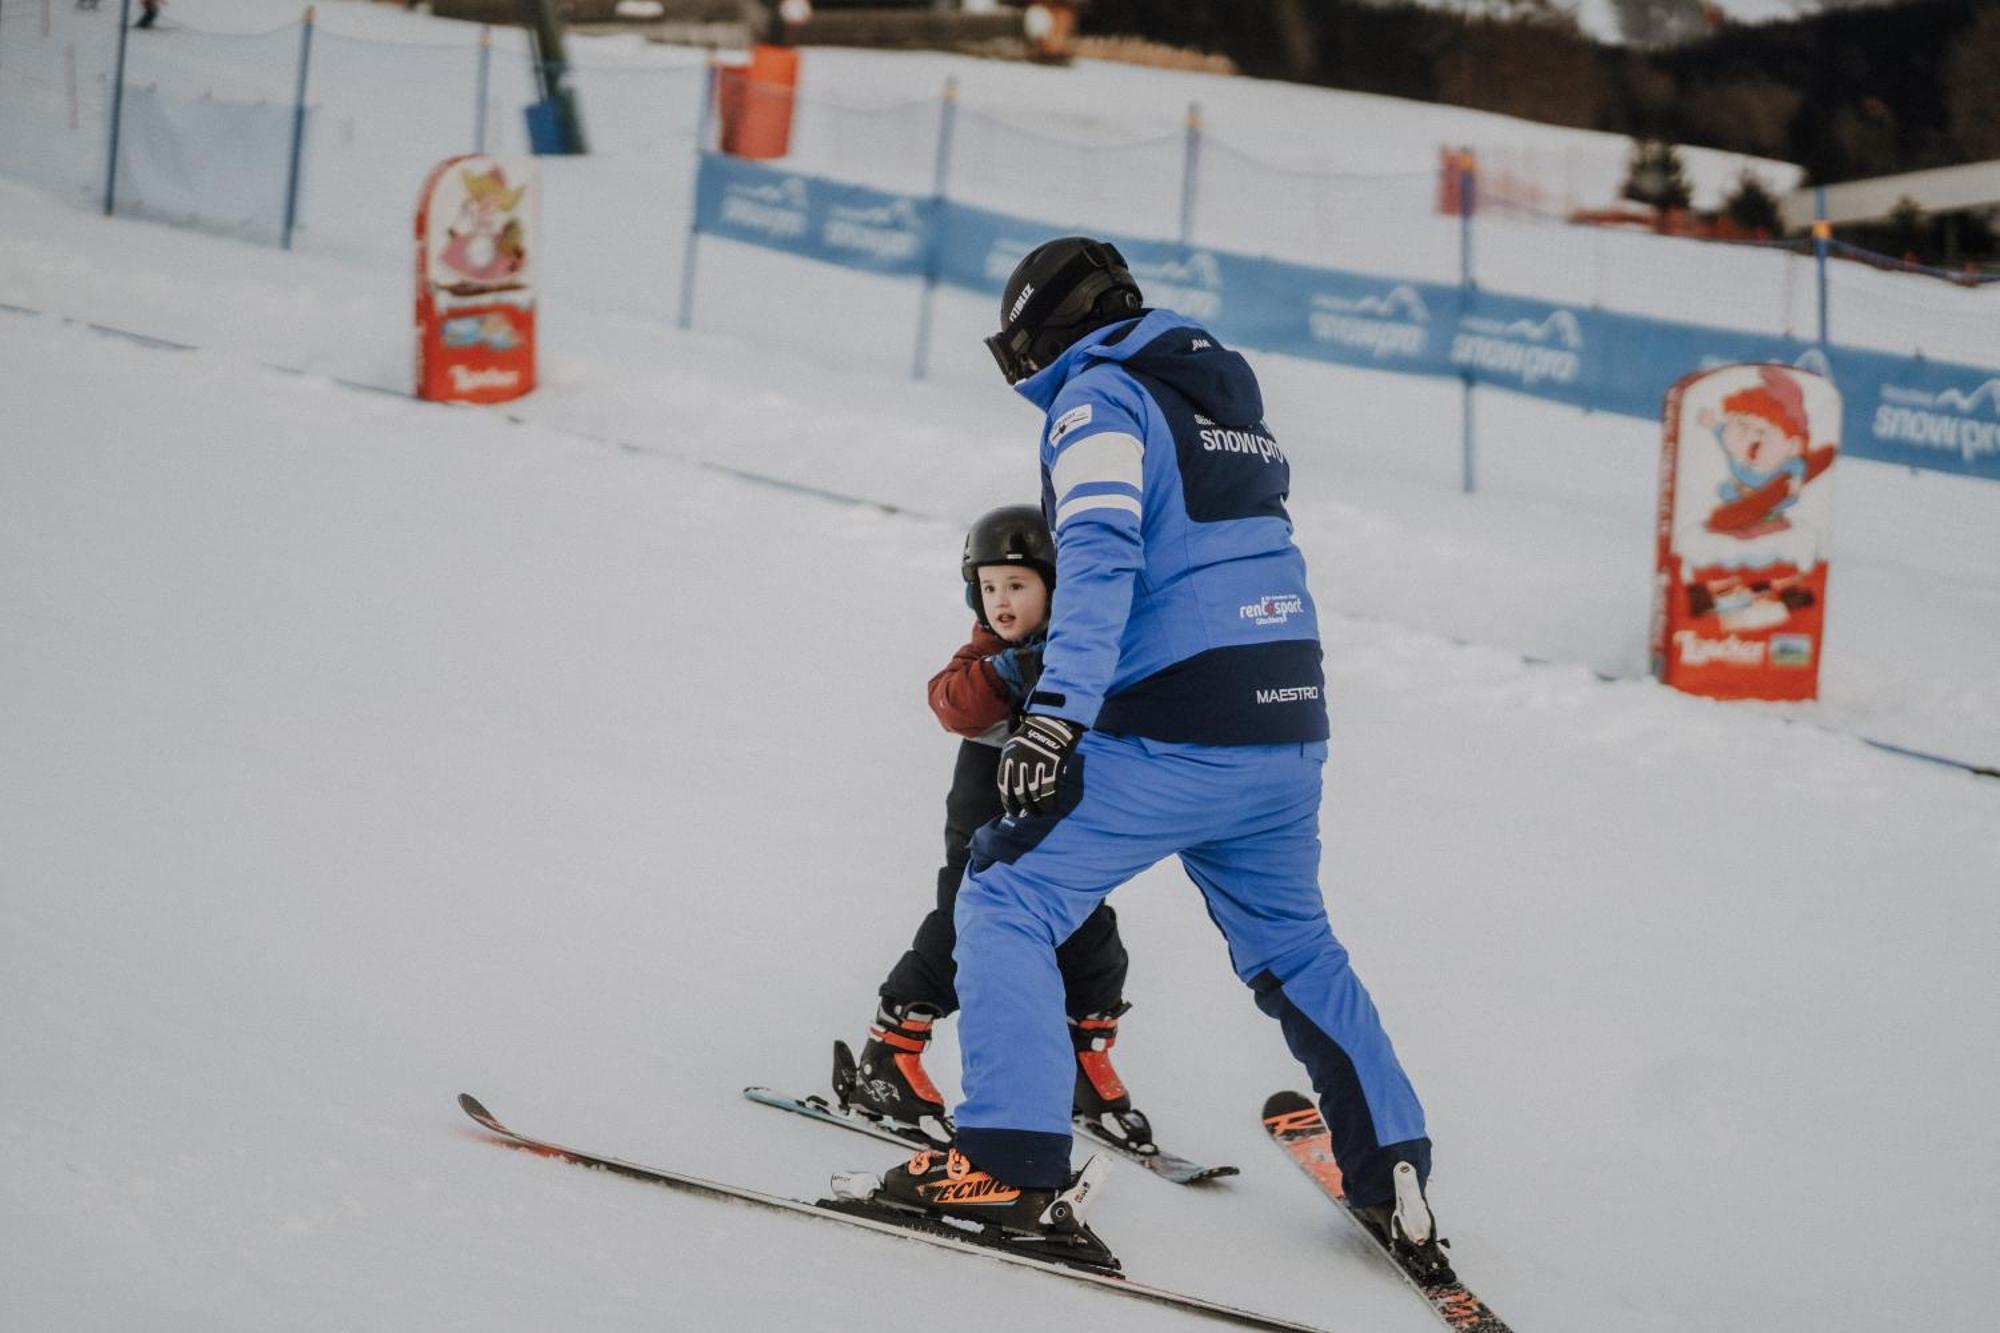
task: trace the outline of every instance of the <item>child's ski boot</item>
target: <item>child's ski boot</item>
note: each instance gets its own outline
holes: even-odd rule
[[[1151,1128],[1146,1116],[1134,1108],[1128,1091],[1112,1065],[1109,1054],[1116,1042],[1119,1019],[1131,1006],[1124,1002],[1109,1011],[1068,1019],[1077,1065],[1072,1118],[1112,1141],[1142,1151],[1154,1146]]]
[[[921,1062],[940,1011],[923,1003],[900,1003],[884,999],[857,1061],[844,1042],[836,1041],[833,1075],[834,1090],[841,1109],[917,1132],[940,1148],[949,1145],[953,1130],[942,1099]]]

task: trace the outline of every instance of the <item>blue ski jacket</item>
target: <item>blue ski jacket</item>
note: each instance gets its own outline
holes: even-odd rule
[[[1289,463],[1263,422],[1262,393],[1246,360],[1199,326],[1170,310],[1158,309],[1088,334],[1016,388],[1046,414],[1040,453],[1043,509],[1056,543],[1058,573],[1043,674],[1026,707],[1112,733],[1203,745],[1253,745],[1324,740],[1329,736],[1316,615],[1285,504],[1290,485]]]

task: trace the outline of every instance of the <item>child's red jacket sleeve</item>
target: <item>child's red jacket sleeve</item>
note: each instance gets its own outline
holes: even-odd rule
[[[929,681],[928,694],[931,708],[945,729],[964,736],[977,737],[1008,718],[1013,706],[1004,683],[985,658],[1002,651],[1008,646],[1005,640],[983,626],[975,625],[972,638],[955,652],[949,664]]]

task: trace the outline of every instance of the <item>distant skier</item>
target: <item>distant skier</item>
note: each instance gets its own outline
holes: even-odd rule
[[[165,0],[141,0],[142,15],[133,25],[136,28],[144,29],[153,27],[158,17]]]
[[[945,861],[937,876],[937,906],[922,919],[910,947],[882,982],[876,1020],[858,1058],[837,1046],[834,1090],[841,1104],[897,1123],[923,1128],[942,1143],[950,1138],[945,1105],[921,1062],[938,1020],[956,1011],[953,914],[974,831],[1002,814],[997,778],[1001,744],[1038,678],[1055,574],[1055,548],[1040,511],[1031,505],[995,509],[977,520],[966,536],[960,570],[967,602],[977,618],[970,638],[928,685],[930,707],[947,730],[963,736],[946,802]],[[1128,962],[1112,908],[1101,903],[1055,951],[1076,1062],[1072,1111],[1106,1125],[1115,1136],[1138,1145],[1152,1142],[1150,1129],[1109,1062],[1121,1015],[1130,1007],[1121,998]]]
[[[1319,812],[1328,727],[1316,616],[1286,510],[1290,465],[1263,422],[1261,391],[1246,361],[1171,310],[1144,310],[1138,284],[1114,246],[1074,236],[1038,246],[1017,265],[1002,295],[1000,331],[986,340],[1008,382],[1045,413],[1040,452],[1044,509],[1056,539],[1058,587],[1041,675],[998,766],[1005,816],[977,831],[956,911],[964,1086],[953,1152],[920,1154],[868,1185],[887,1202],[1037,1234],[1051,1244],[1097,1241],[1076,1215],[1091,1178],[1070,1173],[1070,1056],[1055,949],[1118,886],[1167,855],[1178,855],[1228,942],[1232,965],[1310,1072],[1354,1210],[1419,1282],[1440,1283],[1451,1276],[1423,1191],[1432,1156],[1423,1111],[1366,991],[1330,929],[1318,884]]]

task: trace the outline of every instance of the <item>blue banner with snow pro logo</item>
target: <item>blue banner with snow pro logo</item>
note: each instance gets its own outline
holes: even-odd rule
[[[1461,379],[1595,411],[1656,420],[1671,384],[1692,370],[1740,362],[1775,361],[1829,374],[1844,393],[1843,452],[1850,456],[2000,481],[2000,367],[1970,366],[1548,302],[1484,289],[1314,267],[1207,248],[1112,234],[1151,303],[1200,321],[1237,346],[1369,369]],[[717,155],[703,155],[697,187],[697,229],[708,234],[885,275],[915,277],[997,296],[1018,260],[1057,227],[944,200],[869,189]]]

